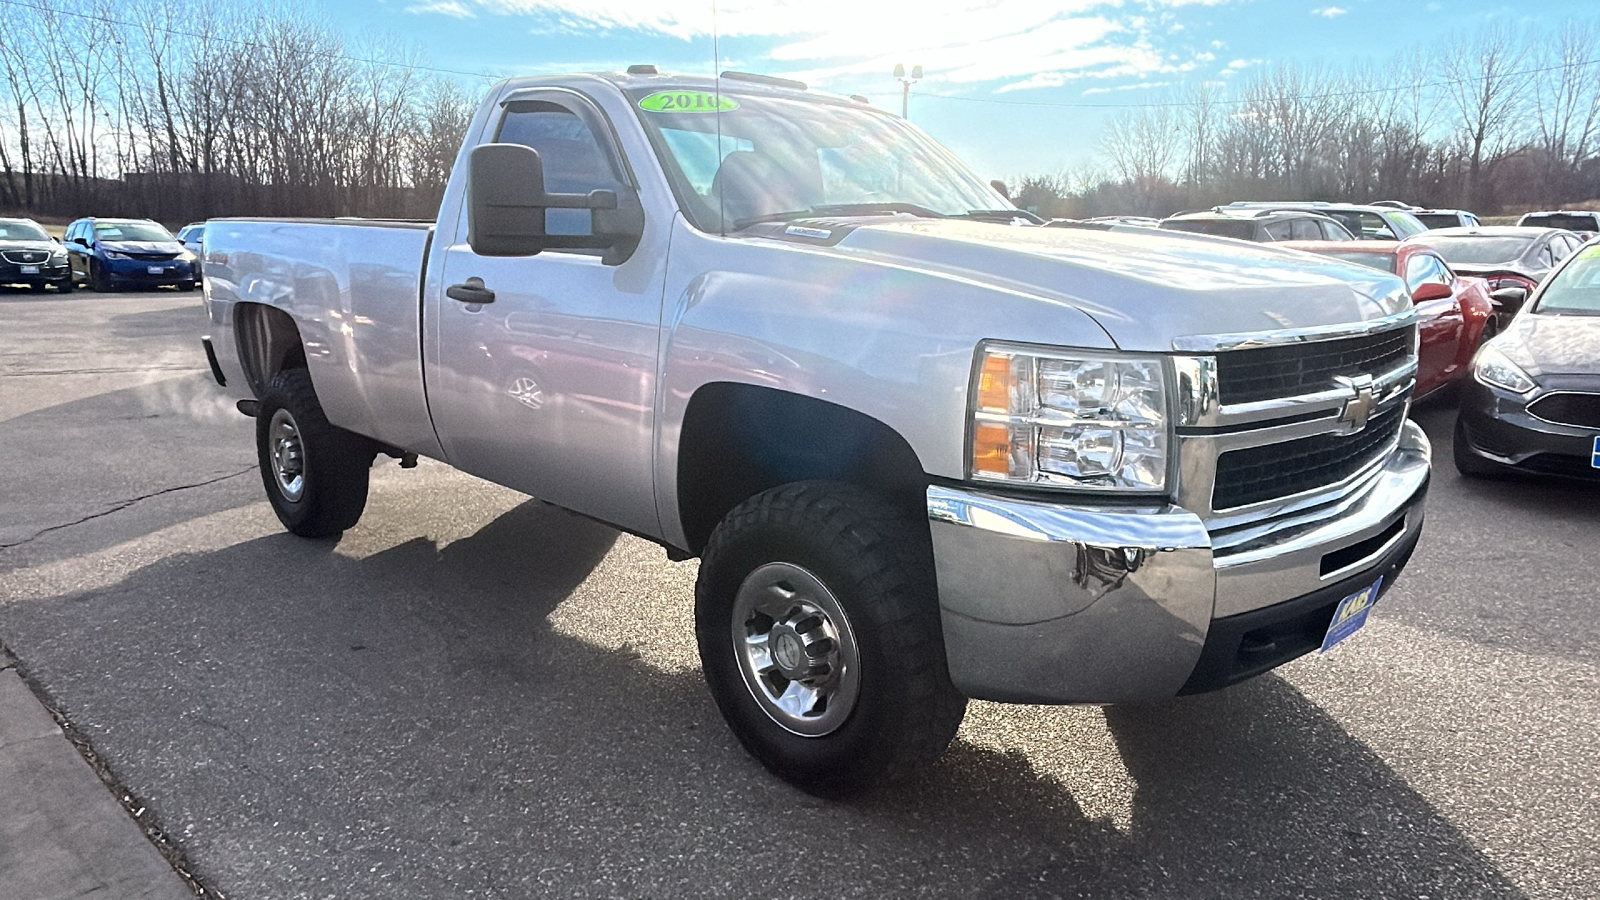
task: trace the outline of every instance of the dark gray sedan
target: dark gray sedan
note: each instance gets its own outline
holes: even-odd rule
[[[1422,244],[1438,251],[1457,274],[1488,279],[1492,298],[1496,302],[1498,324],[1503,331],[1512,317],[1555,266],[1584,244],[1583,237],[1561,229],[1514,226],[1433,229],[1408,239],[1408,243]]]
[[[1464,476],[1488,476],[1517,471],[1600,482],[1600,241],[1582,250],[1555,272],[1509,329],[1483,346],[1474,359],[1472,377],[1464,383],[1454,442],[1454,462]]]

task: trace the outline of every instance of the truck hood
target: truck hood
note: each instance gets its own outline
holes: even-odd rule
[[[1094,318],[1122,350],[1163,352],[1184,348],[1183,338],[1317,328],[1379,319],[1411,307],[1400,279],[1368,267],[1261,244],[1144,229],[1102,230],[1046,228],[934,219],[875,219],[790,222],[771,236],[832,247],[833,252],[926,270],[1071,304]]]

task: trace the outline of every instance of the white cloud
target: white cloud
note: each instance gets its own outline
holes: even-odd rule
[[[435,13],[457,18],[475,18],[475,12],[459,0],[423,0],[409,5],[404,10],[409,13],[418,14]]]
[[[1182,6],[1219,4],[1229,0],[1150,0],[1125,6],[1123,0],[952,0],[938,5],[916,0],[718,0],[715,27],[727,46],[747,37],[765,45],[752,61],[759,70],[799,78],[820,86],[861,87],[863,77],[886,77],[896,62],[923,65],[928,83],[1008,82],[1002,91],[1056,85],[1080,78],[1142,77],[1192,68],[1197,64],[1188,54],[1180,58],[1157,49],[1151,42],[1171,32],[1170,17],[1147,14]],[[532,17],[535,32],[599,35],[619,30],[686,40],[702,39],[712,33],[711,2],[686,4],[620,0],[422,0],[425,7],[466,4],[483,12]]]
[[[1330,19],[1344,15],[1348,13],[1348,9],[1337,6],[1329,6],[1316,8],[1310,11],[1314,15]]]
[[[1263,63],[1264,59],[1256,58],[1245,59],[1241,58],[1232,60],[1224,67],[1220,74],[1224,77],[1229,77],[1247,68]]]

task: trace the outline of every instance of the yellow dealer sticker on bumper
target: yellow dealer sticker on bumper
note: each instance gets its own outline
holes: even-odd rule
[[[638,101],[638,107],[646,111],[665,113],[727,111],[738,109],[739,104],[730,97],[718,95],[710,92],[679,90],[652,93]]]

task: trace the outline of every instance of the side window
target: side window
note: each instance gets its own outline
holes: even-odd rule
[[[1379,214],[1368,212],[1362,212],[1357,214],[1361,229],[1362,237],[1369,239],[1397,240],[1398,238],[1386,220]]]
[[[1291,222],[1291,233],[1294,240],[1319,240],[1323,237],[1317,221],[1312,219],[1296,219]]]
[[[1264,231],[1270,241],[1291,240],[1293,220],[1287,220],[1263,225]]]
[[[1327,240],[1336,241],[1345,241],[1354,240],[1354,236],[1345,228],[1336,222],[1330,220],[1318,222],[1322,229]]]
[[[1538,259],[1540,266],[1553,266],[1557,258],[1552,251],[1552,247],[1553,241],[1547,241],[1540,249]]]
[[[541,158],[546,191],[553,193],[571,193],[584,194],[597,189],[615,189],[621,180],[613,155],[595,132],[598,116],[581,116],[573,109],[559,103],[540,100],[528,100],[508,103],[495,138],[495,142],[518,144],[537,150]],[[590,212],[584,209],[551,209],[546,211],[546,229],[553,234],[586,234],[591,231]]]
[[[1449,285],[1454,281],[1450,273],[1439,259],[1429,254],[1424,253],[1411,256],[1407,261],[1405,280],[1410,291],[1415,292],[1422,284],[1433,283]]]
[[[1552,249],[1555,260],[1559,261],[1567,257],[1576,247],[1569,235],[1559,235],[1552,242]]]

